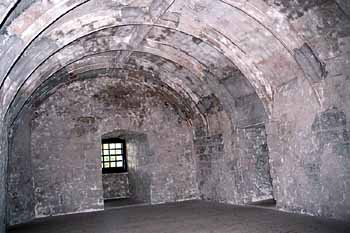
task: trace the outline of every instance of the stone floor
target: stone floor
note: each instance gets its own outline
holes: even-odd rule
[[[89,213],[58,217],[37,220],[32,223],[20,226],[9,231],[11,233],[113,233],[117,232],[124,233],[211,233],[350,233],[350,223],[346,223],[330,220],[280,212],[270,209],[251,207],[244,207],[195,201],[172,204],[168,204],[153,206],[140,206],[117,209],[112,209],[101,212]]]

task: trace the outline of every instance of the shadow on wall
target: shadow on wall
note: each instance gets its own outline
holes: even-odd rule
[[[150,149],[148,139],[146,134],[125,130],[117,130],[107,133],[102,136],[102,139],[117,138],[125,140],[126,144],[126,153],[128,168],[128,173],[105,174],[103,176],[104,199],[131,198],[140,202],[149,203],[151,202],[151,183],[152,173],[151,167],[153,155]],[[111,180],[108,176],[114,176],[114,181],[118,180],[121,181],[118,185],[112,185]],[[117,190],[113,189],[115,186]]]

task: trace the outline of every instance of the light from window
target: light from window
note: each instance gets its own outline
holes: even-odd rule
[[[112,138],[114,139],[103,139],[102,141],[101,152],[101,162],[102,172],[105,173],[112,173],[125,172],[127,171],[126,154],[126,145],[124,140],[116,138]]]

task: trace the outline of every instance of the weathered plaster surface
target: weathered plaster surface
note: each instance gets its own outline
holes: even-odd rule
[[[108,199],[112,199],[129,198],[130,196],[129,187],[129,183],[128,174],[124,174],[113,173],[109,174],[103,174],[102,177],[103,193],[103,197],[105,200]]]
[[[73,83],[60,89],[54,94],[35,111],[35,117],[33,121],[32,142],[33,170],[35,189],[35,206],[36,216],[45,216],[103,208],[103,201],[102,176],[100,166],[100,141],[103,134],[119,129],[130,130],[147,134],[152,154],[137,154],[137,156],[146,156],[146,162],[139,168],[145,173],[142,179],[149,179],[151,202],[156,203],[175,201],[197,198],[198,194],[195,173],[195,165],[192,155],[192,135],[187,123],[176,114],[171,104],[162,100],[151,90],[139,85],[121,81],[120,79],[107,77]]]
[[[23,114],[21,119],[15,123],[11,131],[10,137],[9,154],[9,166],[8,189],[8,216],[9,224],[12,225],[32,220],[34,217],[34,197],[32,157],[31,156],[31,117],[30,113],[21,113]]]

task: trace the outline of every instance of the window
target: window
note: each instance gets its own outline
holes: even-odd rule
[[[112,139],[103,139],[102,142],[101,155],[102,173],[116,173],[125,172],[127,171],[126,152],[125,140],[114,138]]]

